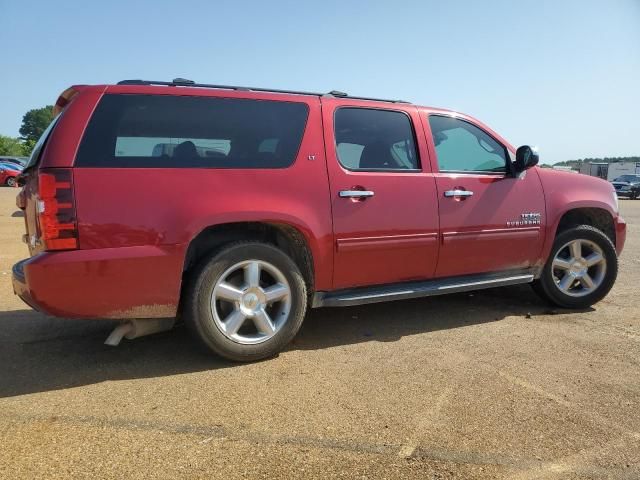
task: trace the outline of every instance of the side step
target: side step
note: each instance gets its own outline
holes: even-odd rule
[[[484,289],[532,282],[536,276],[530,271],[519,271],[499,274],[491,274],[473,275],[425,281],[403,283],[379,286],[340,290],[331,292],[316,292],[313,299],[312,308],[323,307],[352,306],[365,304],[424,297]]]

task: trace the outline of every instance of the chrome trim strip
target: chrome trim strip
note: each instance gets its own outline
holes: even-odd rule
[[[337,251],[344,253],[345,252],[361,250],[385,248],[409,248],[430,245],[437,241],[438,237],[438,232],[430,232],[432,233],[408,234],[387,236],[357,237],[341,238],[336,240],[336,245]]]
[[[481,230],[459,231],[453,231],[443,232],[442,236],[467,235],[485,234],[502,233],[511,233],[527,231],[539,231],[541,227],[537,226],[530,226],[528,227],[512,227],[508,228],[486,229]]]
[[[488,240],[495,240],[503,238],[511,238],[515,237],[528,238],[539,236],[541,232],[540,226],[532,226],[530,227],[518,227],[494,229],[466,231],[450,231],[442,233],[443,243],[455,241]]]

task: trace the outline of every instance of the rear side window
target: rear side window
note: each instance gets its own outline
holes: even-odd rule
[[[379,171],[396,171],[415,170],[420,169],[415,144],[415,138],[410,119],[405,113],[397,111],[348,107],[338,109],[335,114],[335,132],[337,156],[341,165],[350,170]]]
[[[154,95],[105,95],[96,109],[81,143],[75,166],[95,167],[174,168],[285,168],[294,162],[301,143],[308,114],[307,105],[303,103],[221,98]]]
[[[40,159],[41,154],[46,143],[54,128],[62,114],[61,112],[54,118],[36,143],[29,158],[26,163],[24,168],[25,170],[34,166],[38,164]]]

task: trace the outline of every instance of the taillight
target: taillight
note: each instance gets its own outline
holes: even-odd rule
[[[71,169],[49,169],[39,171],[38,182],[38,197],[37,208],[40,231],[40,238],[45,250],[65,250],[78,248],[78,238],[75,206],[73,194],[73,178]]]

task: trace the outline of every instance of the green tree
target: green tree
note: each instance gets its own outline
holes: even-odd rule
[[[53,106],[49,105],[41,108],[29,110],[23,117],[22,124],[19,131],[21,138],[27,142],[31,141],[36,142],[53,119]]]
[[[24,156],[28,157],[31,155],[32,151],[35,146],[36,142],[36,140],[29,139],[21,143],[22,152],[22,156]]]
[[[0,155],[7,156],[21,156],[25,155],[24,150],[24,145],[18,139],[2,135],[0,135]]]

